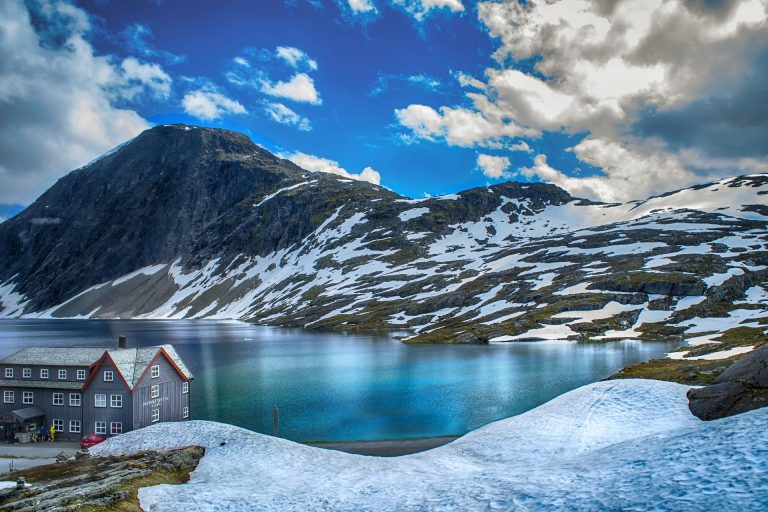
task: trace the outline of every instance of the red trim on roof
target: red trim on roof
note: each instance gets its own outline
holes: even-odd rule
[[[85,390],[96,375],[98,368],[105,362],[108,358],[114,368],[114,371],[120,378],[129,391],[133,391],[131,387],[127,382],[122,374],[119,370],[117,365],[111,357],[108,351],[105,351],[101,358],[91,365],[90,366],[91,371],[89,376],[86,380],[81,388],[81,392],[84,392]]]
[[[134,388],[140,387],[139,385],[156,361],[160,355],[163,355],[170,364],[177,372],[185,382],[190,380],[173,360],[167,352],[163,347],[159,347],[159,349],[157,353],[148,364],[135,384]]]

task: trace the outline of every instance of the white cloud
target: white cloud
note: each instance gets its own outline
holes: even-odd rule
[[[282,124],[295,127],[302,131],[310,131],[312,128],[311,123],[309,119],[298,114],[288,107],[281,103],[267,103],[265,106],[265,112],[275,121]]]
[[[361,13],[369,13],[376,12],[376,8],[371,0],[348,0],[348,4],[350,9],[356,14]]]
[[[694,184],[699,181],[698,177],[684,167],[676,156],[666,153],[663,149],[651,143],[644,146],[639,144],[620,144],[611,140],[592,138],[586,138],[574,147],[573,151],[580,160],[603,170],[604,175],[581,177],[569,176],[549,166],[545,155],[540,154],[535,157],[533,166],[519,171],[527,177],[537,176],[542,179],[557,185],[578,197],[596,197],[604,201],[617,202],[629,199],[643,199],[649,196],[664,192],[672,188],[678,188]]]
[[[649,111],[669,111],[732,89],[752,77],[752,58],[768,48],[768,3],[764,0],[737,0],[716,5],[682,0],[627,0],[620,2],[577,0],[531,0],[520,2],[482,2],[477,6],[480,21],[500,44],[494,55],[497,65],[486,70],[483,81],[460,73],[456,76],[472,106],[444,106],[437,109],[414,104],[395,111],[397,119],[406,130],[405,139],[443,140],[449,144],[467,147],[511,147],[505,137],[537,137],[542,131],[563,132],[573,134],[588,132],[588,137],[573,150],[580,159],[601,168],[604,175],[576,178],[554,173],[544,157],[538,158],[529,173],[556,178],[559,183],[601,199],[636,198],[656,191],[692,183],[699,179],[682,153],[675,153],[658,140],[639,141],[632,133],[633,124]],[[515,69],[515,61],[535,58],[534,73]],[[730,173],[737,163],[747,164],[746,160],[735,158]],[[656,165],[671,172],[657,172]]]
[[[511,164],[509,158],[484,154],[479,154],[477,157],[477,166],[482,171],[485,176],[493,179],[510,178],[511,174],[508,170]]]
[[[276,55],[290,66],[294,68],[298,68],[304,66],[311,70],[318,70],[317,62],[309,57],[306,53],[299,49],[294,47],[290,47],[278,46],[276,49]]]
[[[409,129],[418,137],[430,140],[444,139],[448,144],[464,147],[482,146],[496,148],[502,148],[506,146],[510,138],[522,136],[534,136],[538,134],[537,130],[526,129],[513,122],[502,118],[492,109],[488,109],[484,112],[460,107],[442,107],[439,112],[429,106],[414,104],[404,109],[395,109],[395,114],[400,124]]]
[[[157,64],[143,63],[132,57],[123,60],[121,67],[126,83],[123,88],[122,95],[128,99],[132,98],[145,90],[150,90],[156,97],[164,99],[170,97],[172,80],[170,76]],[[135,86],[129,86],[130,83],[135,83]]]
[[[365,167],[359,174],[350,173],[345,169],[336,161],[300,152],[296,152],[288,155],[279,155],[283,158],[287,159],[306,170],[313,172],[322,172],[334,174],[348,178],[368,182],[379,186],[381,182],[381,175],[371,167]]]
[[[62,3],[38,3],[37,23],[39,34],[32,25],[27,8],[22,0],[5,0],[0,3],[0,126],[0,202],[29,203],[65,173],[84,164],[149,127],[149,123],[133,110],[115,106],[117,102],[146,91],[163,96],[171,85],[156,66],[129,62],[124,66],[115,65],[110,57],[96,55],[86,38],[90,28],[87,13],[73,5]],[[56,26],[58,39],[53,41],[43,32],[52,26]]]
[[[298,102],[303,102],[317,105],[323,103],[315,86],[314,81],[310,76],[305,73],[297,73],[288,82],[280,81],[273,83],[267,80],[262,81],[261,88],[262,92],[271,96],[279,97],[289,99]]]
[[[195,91],[189,92],[182,98],[182,105],[185,112],[202,120],[214,120],[228,114],[243,114],[247,112],[244,106],[237,101],[229,98],[221,93],[209,88],[205,88]]]
[[[247,68],[250,67],[250,63],[245,58],[238,56],[233,59],[234,63]]]
[[[431,11],[439,9],[445,9],[452,12],[464,12],[464,6],[461,0],[391,0],[392,4],[403,9],[418,21],[422,21]]]

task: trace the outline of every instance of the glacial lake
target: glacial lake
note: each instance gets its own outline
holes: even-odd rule
[[[605,378],[625,366],[664,355],[674,344],[629,341],[588,344],[569,342],[537,342],[474,346],[439,345],[409,346],[388,337],[334,334],[256,326],[234,321],[82,320],[0,320],[0,359],[28,345],[116,347],[118,334],[127,336],[129,347],[172,343],[193,372],[191,418],[221,421],[264,433],[273,434],[273,406],[278,405],[280,418],[279,436],[298,441],[380,440],[463,434],[489,422],[527,411],[569,390]]]

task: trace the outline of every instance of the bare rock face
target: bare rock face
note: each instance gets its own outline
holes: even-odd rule
[[[715,384],[696,389],[692,389],[688,392],[689,406],[693,414],[703,420],[711,420],[733,415],[768,406],[768,343],[734,363],[716,379]]]

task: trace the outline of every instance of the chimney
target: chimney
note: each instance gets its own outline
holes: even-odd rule
[[[127,341],[125,336],[119,336],[118,343],[118,348],[121,349],[125,349],[127,346]]]

